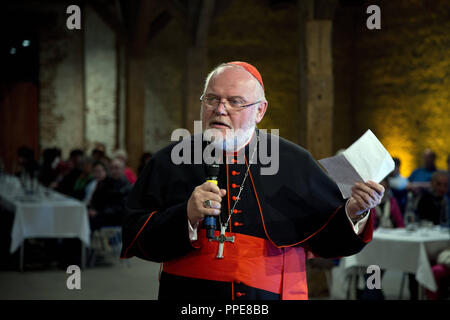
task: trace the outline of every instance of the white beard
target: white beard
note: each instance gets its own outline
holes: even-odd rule
[[[252,127],[235,130],[232,129],[228,130],[225,137],[223,137],[222,133],[214,134],[214,140],[210,143],[213,147],[226,152],[236,152],[246,145],[251,138],[255,130],[256,125],[253,125]]]
[[[225,138],[220,130],[213,128],[206,128],[203,132],[205,137],[208,141],[212,136],[211,143],[211,147],[227,152],[236,152],[246,145],[251,138],[255,130],[256,126],[256,111],[254,114],[243,128],[235,130],[236,129],[228,129],[227,128]],[[202,117],[202,111],[201,114]]]

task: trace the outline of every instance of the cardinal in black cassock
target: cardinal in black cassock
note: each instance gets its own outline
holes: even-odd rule
[[[205,300],[274,299],[308,299],[305,264],[306,258],[314,256],[332,258],[356,254],[372,239],[372,221],[369,217],[369,209],[378,203],[384,191],[374,187],[375,192],[356,191],[348,201],[343,199],[337,186],[318,165],[309,152],[297,145],[277,136],[271,135],[253,127],[245,144],[233,153],[224,149],[218,177],[218,189],[224,189],[215,232],[218,241],[222,225],[227,225],[221,242],[207,240],[202,218],[194,224],[191,216],[204,216],[199,213],[201,209],[192,209],[193,196],[205,195],[198,190],[208,186],[204,163],[188,163],[174,164],[174,149],[189,151],[193,160],[196,151],[195,144],[200,143],[202,152],[205,147],[201,134],[172,144],[156,153],[150,160],[136,182],[127,202],[127,214],[123,227],[123,241],[122,258],[137,257],[151,261],[163,263],[160,279],[159,299]],[[234,127],[244,115],[236,110],[243,105],[249,113],[252,106],[234,97],[242,85],[242,79],[255,82],[263,88],[261,76],[254,66],[241,62],[220,65],[207,79],[203,103],[206,111],[211,110],[210,114],[202,114],[205,125],[219,129]],[[279,160],[276,174],[262,174],[264,168],[270,165],[260,159],[262,144],[268,147],[269,158]],[[355,218],[349,214],[349,207],[359,204],[362,213]],[[255,122],[260,122],[268,103],[263,103],[264,109]],[[229,107],[222,106],[222,97],[226,98]],[[246,98],[245,92],[236,96]],[[221,93],[219,99],[212,95]],[[278,139],[278,144],[273,144],[273,139]],[[227,82],[221,86],[221,79]],[[361,190],[368,190],[367,184]],[[204,205],[208,199],[201,199]]]

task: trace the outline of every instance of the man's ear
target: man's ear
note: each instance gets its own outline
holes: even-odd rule
[[[256,124],[258,124],[263,118],[265,114],[268,104],[267,102],[261,102],[258,106],[256,117]]]

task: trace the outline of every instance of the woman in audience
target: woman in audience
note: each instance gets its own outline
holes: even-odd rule
[[[374,229],[379,227],[388,228],[401,228],[405,227],[403,217],[399,206],[396,199],[393,195],[391,190],[387,179],[384,179],[381,183],[385,189],[385,192],[380,204],[376,208],[371,209],[371,213],[374,224]]]
[[[131,187],[129,183],[126,179],[115,179],[109,175],[109,168],[103,163],[103,162],[99,161],[94,163],[93,168],[93,172],[96,182],[96,186],[88,205],[88,212],[91,226],[91,230],[97,230],[104,226],[117,226],[121,225],[124,214],[125,202]]]
[[[122,160],[125,163],[124,174],[126,178],[130,183],[132,185],[136,182],[137,178],[137,177],[132,168],[127,166],[126,165],[128,158],[127,152],[125,150],[119,149],[117,150],[116,150],[114,154],[114,158],[118,158]]]

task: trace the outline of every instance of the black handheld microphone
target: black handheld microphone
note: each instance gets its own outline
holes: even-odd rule
[[[218,185],[219,165],[215,163],[211,163],[213,164],[207,164],[206,167],[206,176],[207,174],[206,182],[211,182],[217,185]],[[216,226],[216,217],[214,216],[206,216],[203,223],[206,228],[206,232],[207,238],[211,239],[215,238],[214,234]]]

